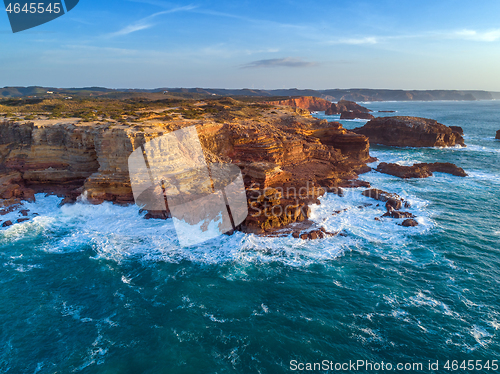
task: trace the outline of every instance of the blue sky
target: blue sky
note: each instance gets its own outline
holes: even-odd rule
[[[39,27],[15,34],[11,32],[6,12],[0,10],[0,86],[15,85],[38,85],[64,87],[99,86],[119,88],[192,87],[245,88],[314,88],[480,89],[500,91],[500,0],[487,0],[479,2],[448,0],[392,1],[335,1],[255,0],[249,1],[203,0],[188,2],[174,2],[159,0],[80,0],[79,5],[66,15]]]

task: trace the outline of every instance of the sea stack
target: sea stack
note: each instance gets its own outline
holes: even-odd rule
[[[367,124],[362,127],[353,130],[355,133],[367,136],[372,144],[379,144],[388,146],[411,147],[451,147],[457,145],[465,146],[464,140],[460,133],[447,126],[439,123],[435,120],[417,117],[396,116],[394,117],[381,117],[370,120]]]

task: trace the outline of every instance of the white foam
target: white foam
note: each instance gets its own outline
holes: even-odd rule
[[[360,241],[375,243],[406,242],[411,236],[425,233],[434,224],[420,209],[426,206],[416,198],[404,195],[414,205],[409,210],[419,217],[420,226],[411,229],[398,226],[399,220],[385,218],[380,222],[373,219],[385,213],[384,203],[360,195],[363,189],[350,189],[344,198],[329,193],[321,199],[322,205],[312,207],[312,219],[329,231],[347,233],[347,237],[339,236],[310,241],[288,237],[263,237],[237,232],[230,236],[223,235],[207,242],[188,248],[180,247],[172,220],[146,220],[136,206],[119,206],[108,202],[98,205],[93,205],[83,202],[59,207],[60,198],[38,194],[34,203],[25,203],[23,208],[40,214],[27,222],[0,230],[0,242],[11,244],[27,239],[42,238],[42,243],[34,249],[51,253],[63,253],[91,251],[91,257],[119,262],[129,259],[138,259],[142,261],[161,261],[177,263],[184,260],[209,264],[230,262],[247,263],[263,263],[278,262],[291,266],[302,266],[314,263],[333,261],[346,252],[358,247]],[[349,209],[340,215],[332,216],[333,210]],[[364,204],[372,206],[361,209],[357,207]],[[131,280],[123,277],[122,281],[127,284]]]

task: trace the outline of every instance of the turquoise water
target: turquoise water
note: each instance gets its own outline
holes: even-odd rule
[[[288,238],[261,238],[240,233],[221,237],[197,248],[179,248],[171,221],[150,221],[140,218],[135,207],[79,204],[58,208],[60,198],[38,195],[36,203],[24,205],[35,215],[30,221],[0,230],[0,373],[291,373],[290,361],[305,362],[367,360],[376,363],[425,363],[424,369],[404,372],[451,372],[443,367],[447,360],[500,360],[500,244],[500,170],[500,142],[493,139],[500,126],[500,102],[464,102],[398,103],[366,103],[373,110],[398,110],[394,115],[417,115],[464,127],[467,148],[437,149],[392,148],[372,146],[372,155],[383,161],[402,163],[448,161],[463,167],[470,175],[466,179],[438,173],[427,179],[405,180],[373,172],[361,176],[375,187],[395,192],[408,199],[420,225],[415,228],[402,228],[395,219],[373,220],[385,211],[375,204],[360,210],[362,204],[375,203],[355,188],[343,198],[328,194],[313,211],[315,220],[331,230],[341,230],[346,235],[309,242]],[[366,121],[342,121],[346,128],[358,127]],[[439,370],[427,370],[428,361],[439,361]],[[17,219],[20,214],[14,211],[0,220]],[[346,212],[333,216],[332,211],[346,208]],[[473,372],[495,372],[485,369]]]

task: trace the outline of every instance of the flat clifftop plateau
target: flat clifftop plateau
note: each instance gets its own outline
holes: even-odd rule
[[[135,111],[129,111],[120,118],[111,119],[104,112],[105,108],[92,109],[94,120],[75,118],[46,119],[50,114],[37,113],[34,120],[25,120],[19,117],[33,118],[33,114],[15,113],[18,119],[0,121],[0,204],[4,206],[15,204],[24,199],[33,199],[35,192],[54,193],[65,197],[65,202],[72,202],[83,193],[92,204],[110,201],[120,204],[134,203],[127,161],[133,151],[155,138],[186,127],[195,126],[202,146],[207,163],[231,163],[239,166],[244,178],[250,214],[240,229],[246,232],[265,233],[295,222],[308,221],[310,204],[318,203],[318,197],[332,187],[351,186],[360,173],[370,170],[365,163],[370,159],[368,137],[345,130],[339,123],[316,119],[290,108],[239,102],[230,98],[210,102],[170,103],[154,103],[154,108],[144,108],[148,103],[141,103]],[[168,212],[150,212],[152,217],[168,217]],[[62,116],[74,116],[58,106]]]
[[[411,147],[449,147],[457,145],[465,146],[464,140],[458,128],[451,128],[431,119],[416,117],[396,116],[394,117],[380,117],[371,120],[362,127],[353,130],[355,133],[367,136],[372,144],[378,144],[390,146]]]

